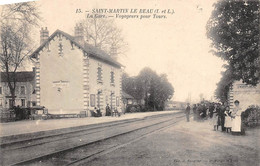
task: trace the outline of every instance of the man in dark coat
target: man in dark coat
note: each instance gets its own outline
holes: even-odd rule
[[[111,116],[111,110],[109,106],[109,104],[107,104],[106,108],[106,112],[105,116]]]
[[[201,104],[197,104],[197,109],[196,110],[197,116],[197,120],[200,121],[201,119],[202,108]]]
[[[187,103],[187,108],[186,106],[185,112],[187,120],[188,123],[189,121],[189,116],[191,108],[190,109],[190,105],[191,104]]]
[[[219,115],[220,124],[223,132],[226,130],[224,126],[225,120],[225,112],[227,104],[226,102],[220,106]]]
[[[211,103],[209,107],[209,117],[212,118],[213,116],[214,107],[214,103]]]
[[[196,104],[194,104],[192,109],[193,111],[193,118],[196,122],[197,120],[197,108]]]
[[[202,106],[202,114],[203,112],[202,117],[203,119],[206,118],[207,114],[206,116],[207,108],[205,103],[203,103]]]

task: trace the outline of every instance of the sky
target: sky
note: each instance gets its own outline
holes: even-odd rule
[[[168,75],[168,79],[175,89],[173,100],[180,101],[185,101],[190,93],[192,101],[197,102],[201,93],[205,99],[211,99],[214,95],[214,91],[216,88],[216,83],[220,80],[222,68],[224,62],[219,58],[210,53],[211,47],[210,48],[211,41],[206,36],[206,24],[211,14],[215,0],[147,0],[55,0],[38,0],[38,2],[43,20],[40,24],[43,27],[48,27],[51,35],[57,29],[59,29],[73,35],[75,23],[85,17],[85,13],[80,14],[76,14],[76,9],[79,8],[83,10],[101,9],[105,8],[110,9],[158,9],[162,10],[167,9],[175,10],[173,15],[167,15],[167,19],[115,19],[117,26],[123,30],[123,35],[128,44],[128,50],[125,55],[118,59],[125,67],[125,71],[131,76],[135,76],[145,67],[149,67],[156,71],[158,74],[165,73]],[[39,36],[40,27],[33,32],[35,41],[39,42]]]

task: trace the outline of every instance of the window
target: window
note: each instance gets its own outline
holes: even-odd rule
[[[90,97],[90,105],[91,107],[95,107],[95,94],[91,94]]]
[[[118,108],[119,106],[119,97],[116,97],[116,104]]]
[[[97,72],[98,75],[97,76],[98,82],[102,82],[102,68],[100,67],[98,67],[98,74]]]
[[[21,99],[21,106],[24,107],[25,105],[25,99]]]
[[[111,79],[110,77],[111,84],[114,84],[114,72],[112,70],[111,75]]]
[[[3,102],[2,104],[3,100],[1,98],[0,100],[0,107],[4,106],[3,105]]]
[[[13,108],[14,104],[13,100],[11,99],[9,99],[9,108]]]
[[[25,93],[25,88],[26,87],[22,86],[21,85],[20,94],[24,95]]]
[[[2,94],[2,87],[0,87],[0,94]]]

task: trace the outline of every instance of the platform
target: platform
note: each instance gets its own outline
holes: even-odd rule
[[[26,134],[44,131],[54,130],[73,127],[90,125],[103,123],[116,121],[127,120],[127,119],[142,118],[163,114],[168,114],[180,112],[181,111],[174,110],[176,111],[167,111],[149,112],[145,112],[131,113],[125,114],[119,117],[110,117],[105,116],[103,117],[99,117],[73,118],[60,119],[40,120],[28,120],[20,121],[5,123],[0,123],[0,137],[3,137],[15,135]]]

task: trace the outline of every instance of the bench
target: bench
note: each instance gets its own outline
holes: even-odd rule
[[[231,132],[231,127],[227,127],[226,130],[227,133]]]
[[[116,116],[120,117],[121,115],[121,113],[117,111],[117,109],[113,110],[115,111],[112,111],[111,115],[112,117],[115,116],[116,118]]]

